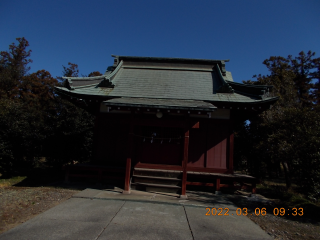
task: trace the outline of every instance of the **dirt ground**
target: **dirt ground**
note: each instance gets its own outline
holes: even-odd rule
[[[2,187],[0,190],[0,234],[12,228],[55,206],[70,198],[74,194],[79,191],[74,190],[53,188],[45,187]]]
[[[230,200],[234,202],[239,208],[248,208],[248,213],[247,217],[257,224],[271,236],[275,239],[290,239],[294,240],[299,239],[320,239],[320,218],[315,218],[314,213],[308,209],[304,208],[303,216],[290,216],[290,212],[286,210],[286,214],[283,216],[275,216],[273,212],[274,209],[283,207],[281,202],[276,199],[268,199],[263,196],[258,194],[251,196],[251,194],[245,193],[243,191],[237,195],[238,194],[231,195]],[[267,214],[265,216],[257,215],[262,208],[265,208]],[[255,209],[257,210],[255,214]]]
[[[270,235],[277,239],[320,239],[320,227],[318,224],[314,224],[306,222],[301,222],[293,220],[290,220],[283,218],[275,216],[272,214],[268,214],[265,216],[247,216],[257,224]]]
[[[59,204],[68,199],[79,190],[74,190],[49,187],[19,187],[12,186],[8,187],[0,187],[0,234],[32,218],[37,215]],[[248,217],[257,224],[275,239],[320,239],[320,226],[319,221],[308,219],[307,214],[309,213],[305,213],[306,217],[282,217],[273,215],[272,210],[277,204],[271,199],[250,197],[241,194],[237,195],[236,194],[231,197],[232,201],[241,208],[248,207]],[[255,216],[254,211],[255,208],[260,208],[266,207],[267,211],[267,216]]]

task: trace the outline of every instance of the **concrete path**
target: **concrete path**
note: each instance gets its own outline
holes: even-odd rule
[[[104,190],[86,189],[59,205],[12,229],[0,235],[0,240],[35,239],[100,239],[186,239],[272,239],[260,227],[244,216],[237,216],[235,206],[222,195],[217,196],[209,193],[188,192],[188,200],[181,200],[175,195],[134,191],[129,195],[124,195],[118,190]],[[208,208],[229,208],[228,216],[207,216]]]

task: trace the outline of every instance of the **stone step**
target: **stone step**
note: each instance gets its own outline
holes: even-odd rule
[[[148,176],[137,175],[133,175],[133,183],[137,182],[144,183],[150,183],[167,185],[171,185],[176,186],[181,184],[181,179],[175,178],[162,177]]]
[[[135,182],[136,183],[131,183],[131,189],[136,190],[151,192],[158,192],[175,193],[180,193],[181,191],[181,187],[179,186],[168,185],[160,184],[147,183]]]
[[[135,168],[133,174],[137,176],[137,175],[148,176],[160,177],[175,178],[182,178],[182,171],[164,170],[155,169],[151,169]]]

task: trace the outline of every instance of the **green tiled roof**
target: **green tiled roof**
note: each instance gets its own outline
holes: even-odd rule
[[[92,98],[97,97],[106,99],[118,98],[118,101],[131,101],[137,104],[145,99],[154,99],[153,104],[161,99],[162,104],[166,102],[168,104],[175,100],[193,101],[251,103],[267,101],[275,101],[277,98],[268,97],[273,86],[252,86],[233,82],[231,73],[222,69],[226,60],[210,60],[159,58],[115,56],[116,58],[113,72],[107,72],[102,76],[90,78],[68,78],[66,87],[56,87],[58,92],[81,98]],[[106,83],[102,85],[102,80]]]

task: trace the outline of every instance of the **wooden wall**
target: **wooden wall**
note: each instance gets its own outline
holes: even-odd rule
[[[213,120],[209,119],[200,121],[200,127],[197,129],[190,129],[189,152],[188,167],[199,168],[224,169],[228,169],[228,154],[229,120]]]
[[[192,119],[192,121],[199,122],[199,128],[189,128],[190,133],[189,140],[188,162],[187,166],[188,170],[195,171],[209,169],[214,172],[227,172],[232,169],[232,154],[232,140],[230,120],[214,119]],[[112,114],[105,113],[98,115],[95,128],[94,142],[95,152],[95,163],[100,165],[117,166],[125,167],[126,161],[127,144],[130,122],[130,116],[126,114]],[[159,143],[155,142],[151,144],[147,142],[141,143],[142,139],[134,138],[133,161],[133,165],[137,162],[154,164],[177,165],[181,165],[182,161],[182,155],[181,153],[182,145]],[[139,135],[142,133],[134,133]]]

